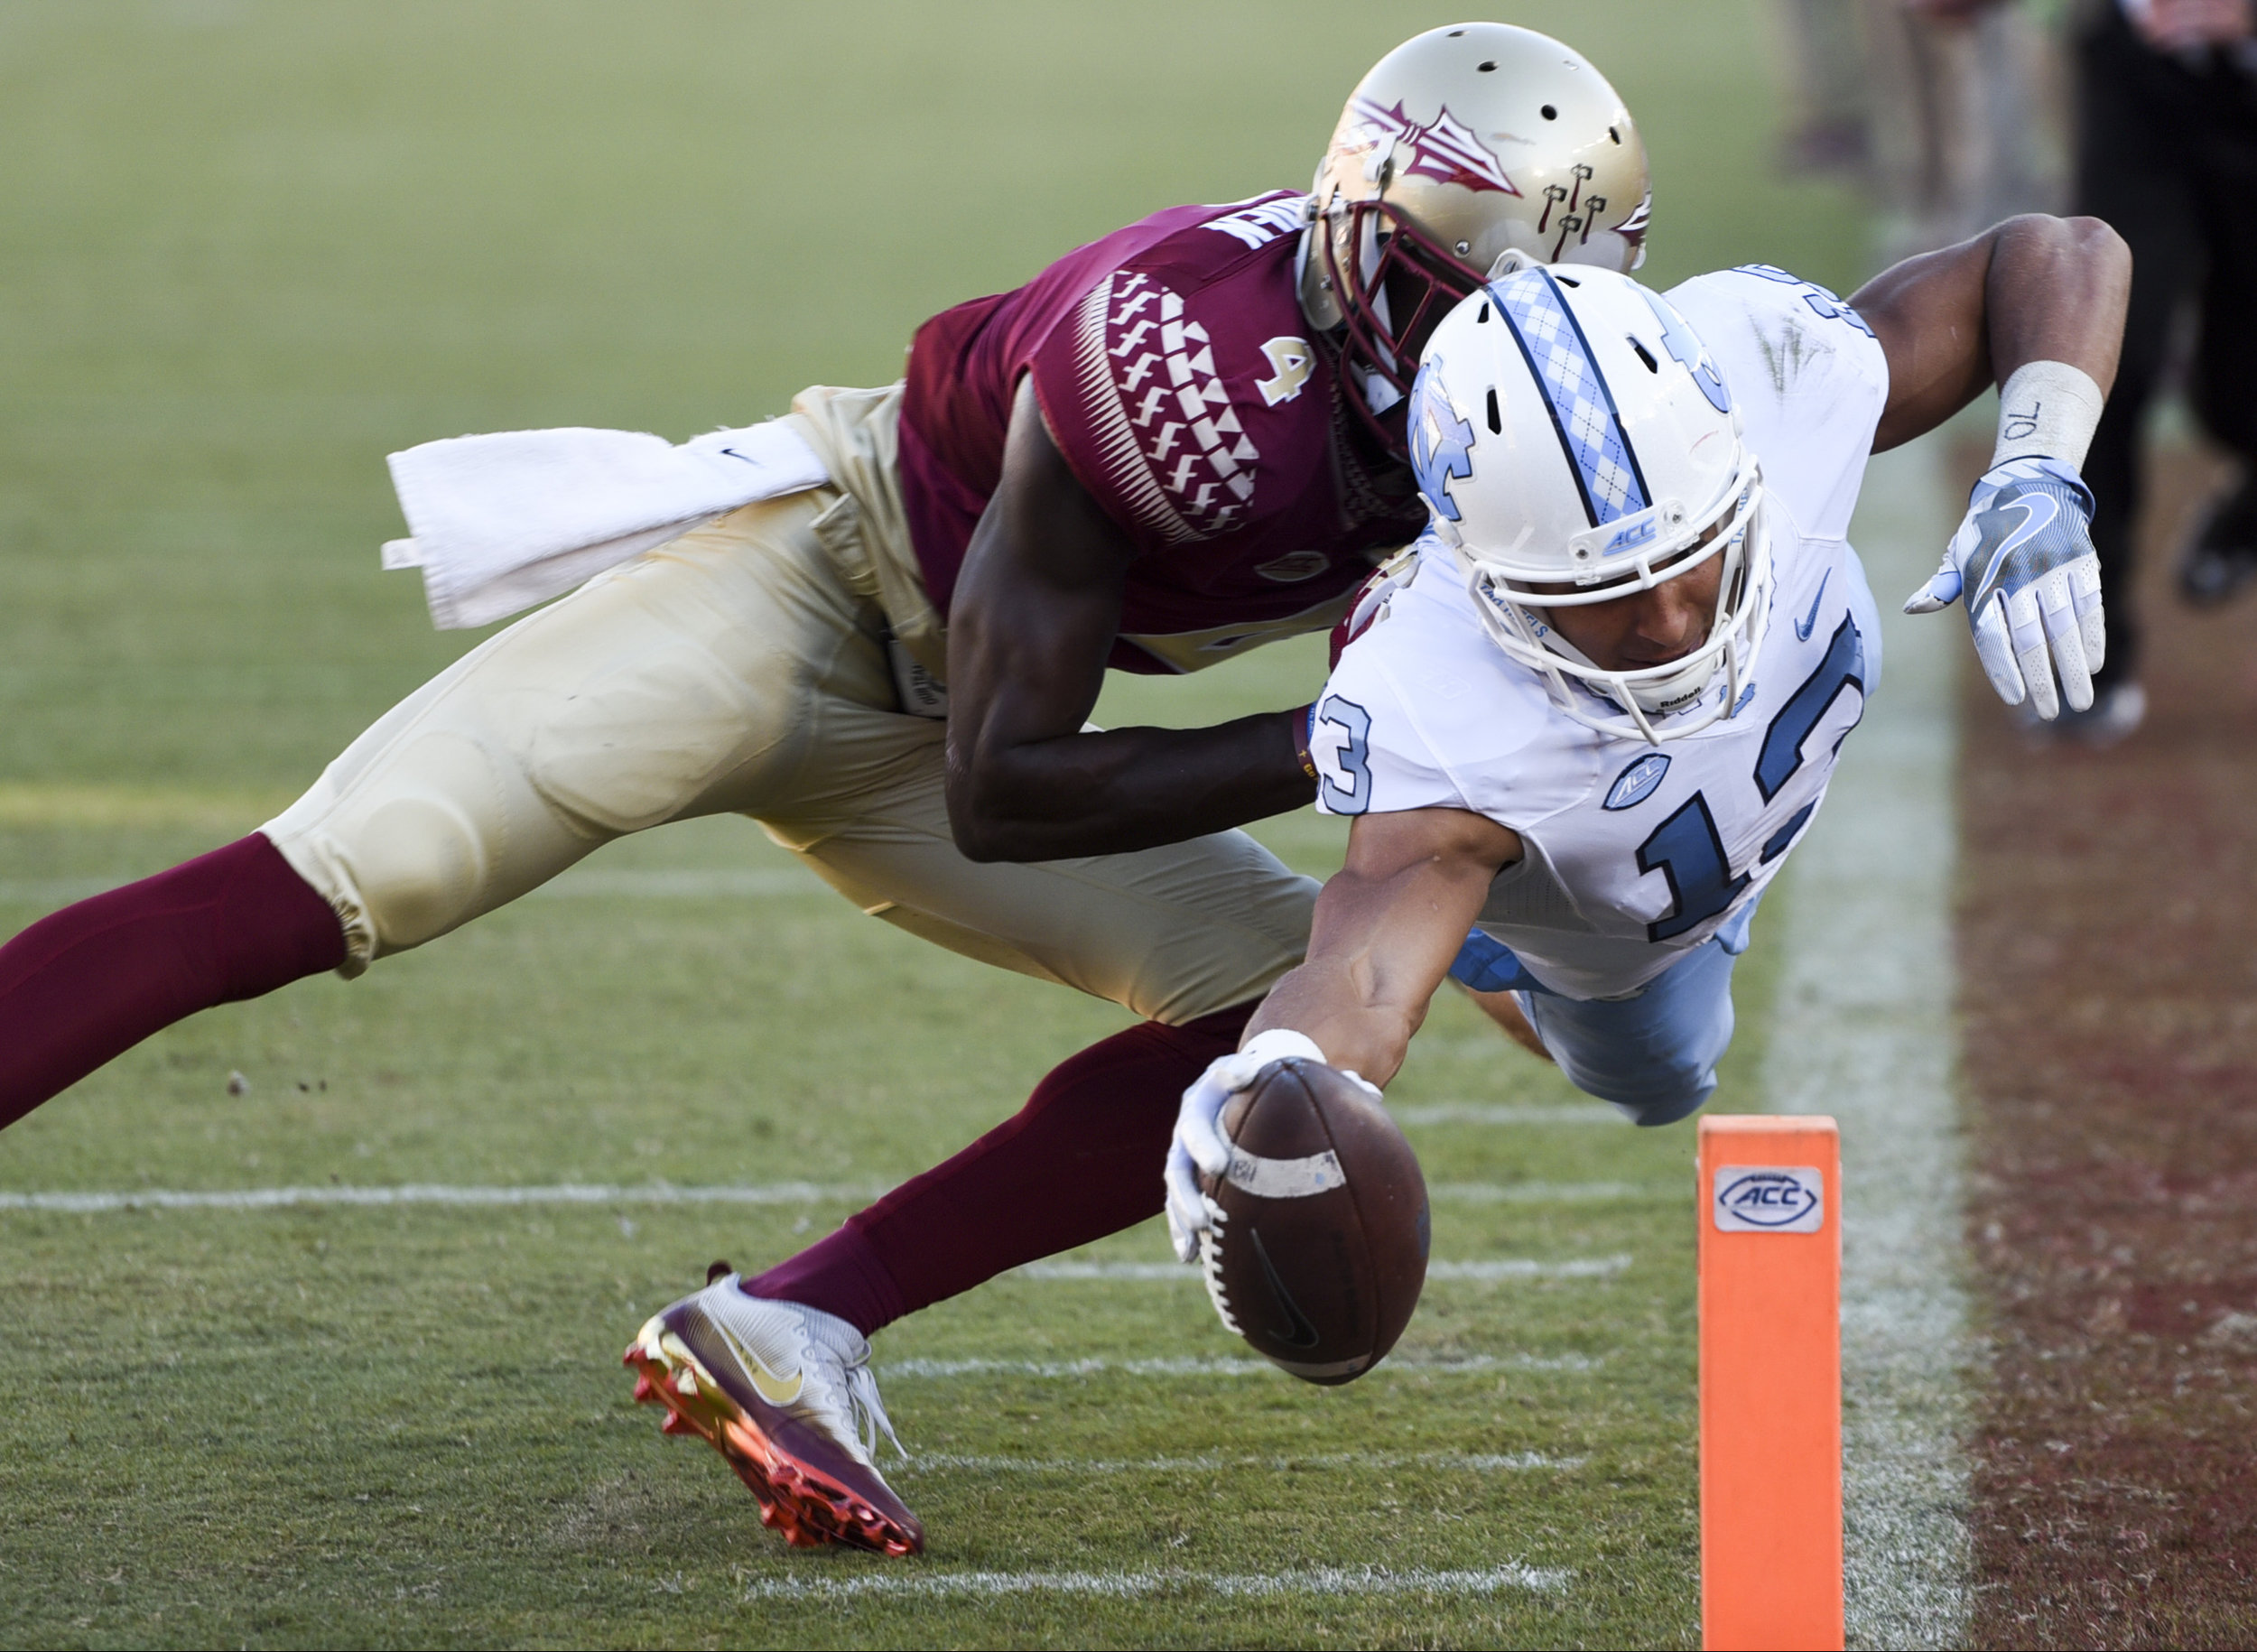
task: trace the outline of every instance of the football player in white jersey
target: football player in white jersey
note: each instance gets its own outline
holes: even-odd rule
[[[1924,613],[1964,597],[1984,670],[2009,703],[2086,706],[2104,642],[2081,463],[2114,368],[2130,275],[2123,243],[2098,221],[2027,218],[1883,273],[1845,304],[1820,287],[1760,265],[1698,277],[1660,295],[1614,272],[1530,267],[1493,278],[1445,318],[1425,349],[1410,411],[1413,456],[1430,530],[1380,577],[1311,718],[1322,809],[1353,819],[1345,865],[1321,893],[1307,961],[1272,988],[1240,1044],[1185,1092],[1168,1164],[1169,1217],[1179,1254],[1191,1260],[1212,1213],[1196,1177],[1226,1171],[1221,1107],[1274,1060],[1301,1055],[1387,1083],[1445,974],[1516,994],[1532,1043],[1580,1086],[1646,1126],[1682,1119],[1707,1100],[1732,1028],[1730,976],[1760,897],[1818,808],[1841,747],[1881,681],[1878,614],[1846,533],[1868,456],[1930,430],[1996,380],[2003,385],[2000,445],[1936,577],[1905,605]]]

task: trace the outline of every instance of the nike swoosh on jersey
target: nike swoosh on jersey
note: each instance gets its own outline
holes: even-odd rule
[[[1808,641],[1815,627],[1819,606],[1831,572],[1829,568],[1822,576],[1821,584],[1805,619],[1794,624],[1798,641]]]
[[[734,1333],[716,1321],[716,1327],[720,1330],[758,1395],[772,1406],[787,1406],[797,1401],[804,1387],[803,1373],[794,1373],[787,1381],[777,1376]]]
[[[2046,494],[2024,494],[1995,506],[1995,510],[2020,509],[2024,512],[2024,523],[1998,547],[1974,595],[1966,601],[1967,613],[1976,612],[2002,580],[2007,560],[2011,554],[2049,525],[2059,514],[2059,503]]]

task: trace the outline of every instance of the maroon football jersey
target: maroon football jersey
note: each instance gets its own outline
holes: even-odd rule
[[[1021,376],[1029,373],[1050,430],[1074,475],[1135,544],[1111,665],[1140,672],[1191,671],[1274,637],[1330,626],[1378,559],[1418,534],[1426,515],[1406,476],[1383,475],[1384,496],[1357,458],[1330,352],[1314,347],[1296,298],[1294,266],[1303,198],[1281,191],[1237,205],[1170,208],[1070,254],[1020,289],[947,310],[917,330],[911,353],[902,418],[899,465],[909,527],[930,595],[944,617],[973,528],[998,482],[1010,406]]]

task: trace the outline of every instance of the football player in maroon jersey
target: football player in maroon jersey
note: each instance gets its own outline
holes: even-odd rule
[[[1630,268],[1640,259],[1649,201],[1644,151],[1620,97],[1579,55],[1528,30],[1477,23],[1424,33],[1388,55],[1355,89],[1308,193],[1166,209],[1070,254],[1017,290],[951,309],[918,330],[903,385],[803,393],[789,420],[829,475],[823,486],[747,506],[624,562],[484,643],[375,723],[284,813],[235,845],[45,918],[0,950],[0,1124],[181,1016],[327,969],[350,976],[517,897],[618,835],[704,813],[745,813],[863,909],[955,951],[1113,999],[1142,1020],[1054,1070],[1017,1116],[792,1260],[749,1279],[721,1268],[707,1288],[649,1322],[629,1350],[645,1397],[720,1448],[790,1539],[914,1551],[923,1534],[871,1462],[884,1416],[868,1365],[869,1332],[1023,1262],[1099,1238],[1156,1213],[1175,1102],[1304,951],[1315,887],[1233,828],[1311,803],[1306,706],[1193,730],[1086,728],[1105,670],[1187,672],[1273,638],[1333,626],[1377,562],[1416,535],[1426,518],[1405,459],[1405,400],[1425,334],[1505,255]]]

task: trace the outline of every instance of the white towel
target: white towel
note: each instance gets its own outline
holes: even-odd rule
[[[580,428],[470,435],[429,442],[389,456],[390,472],[413,538],[386,543],[381,554],[385,569],[421,568],[432,621],[440,630],[481,626],[572,589],[606,569],[744,505],[822,486],[831,479],[823,461],[791,423],[776,421],[744,429],[715,432],[677,447],[653,434]]]

